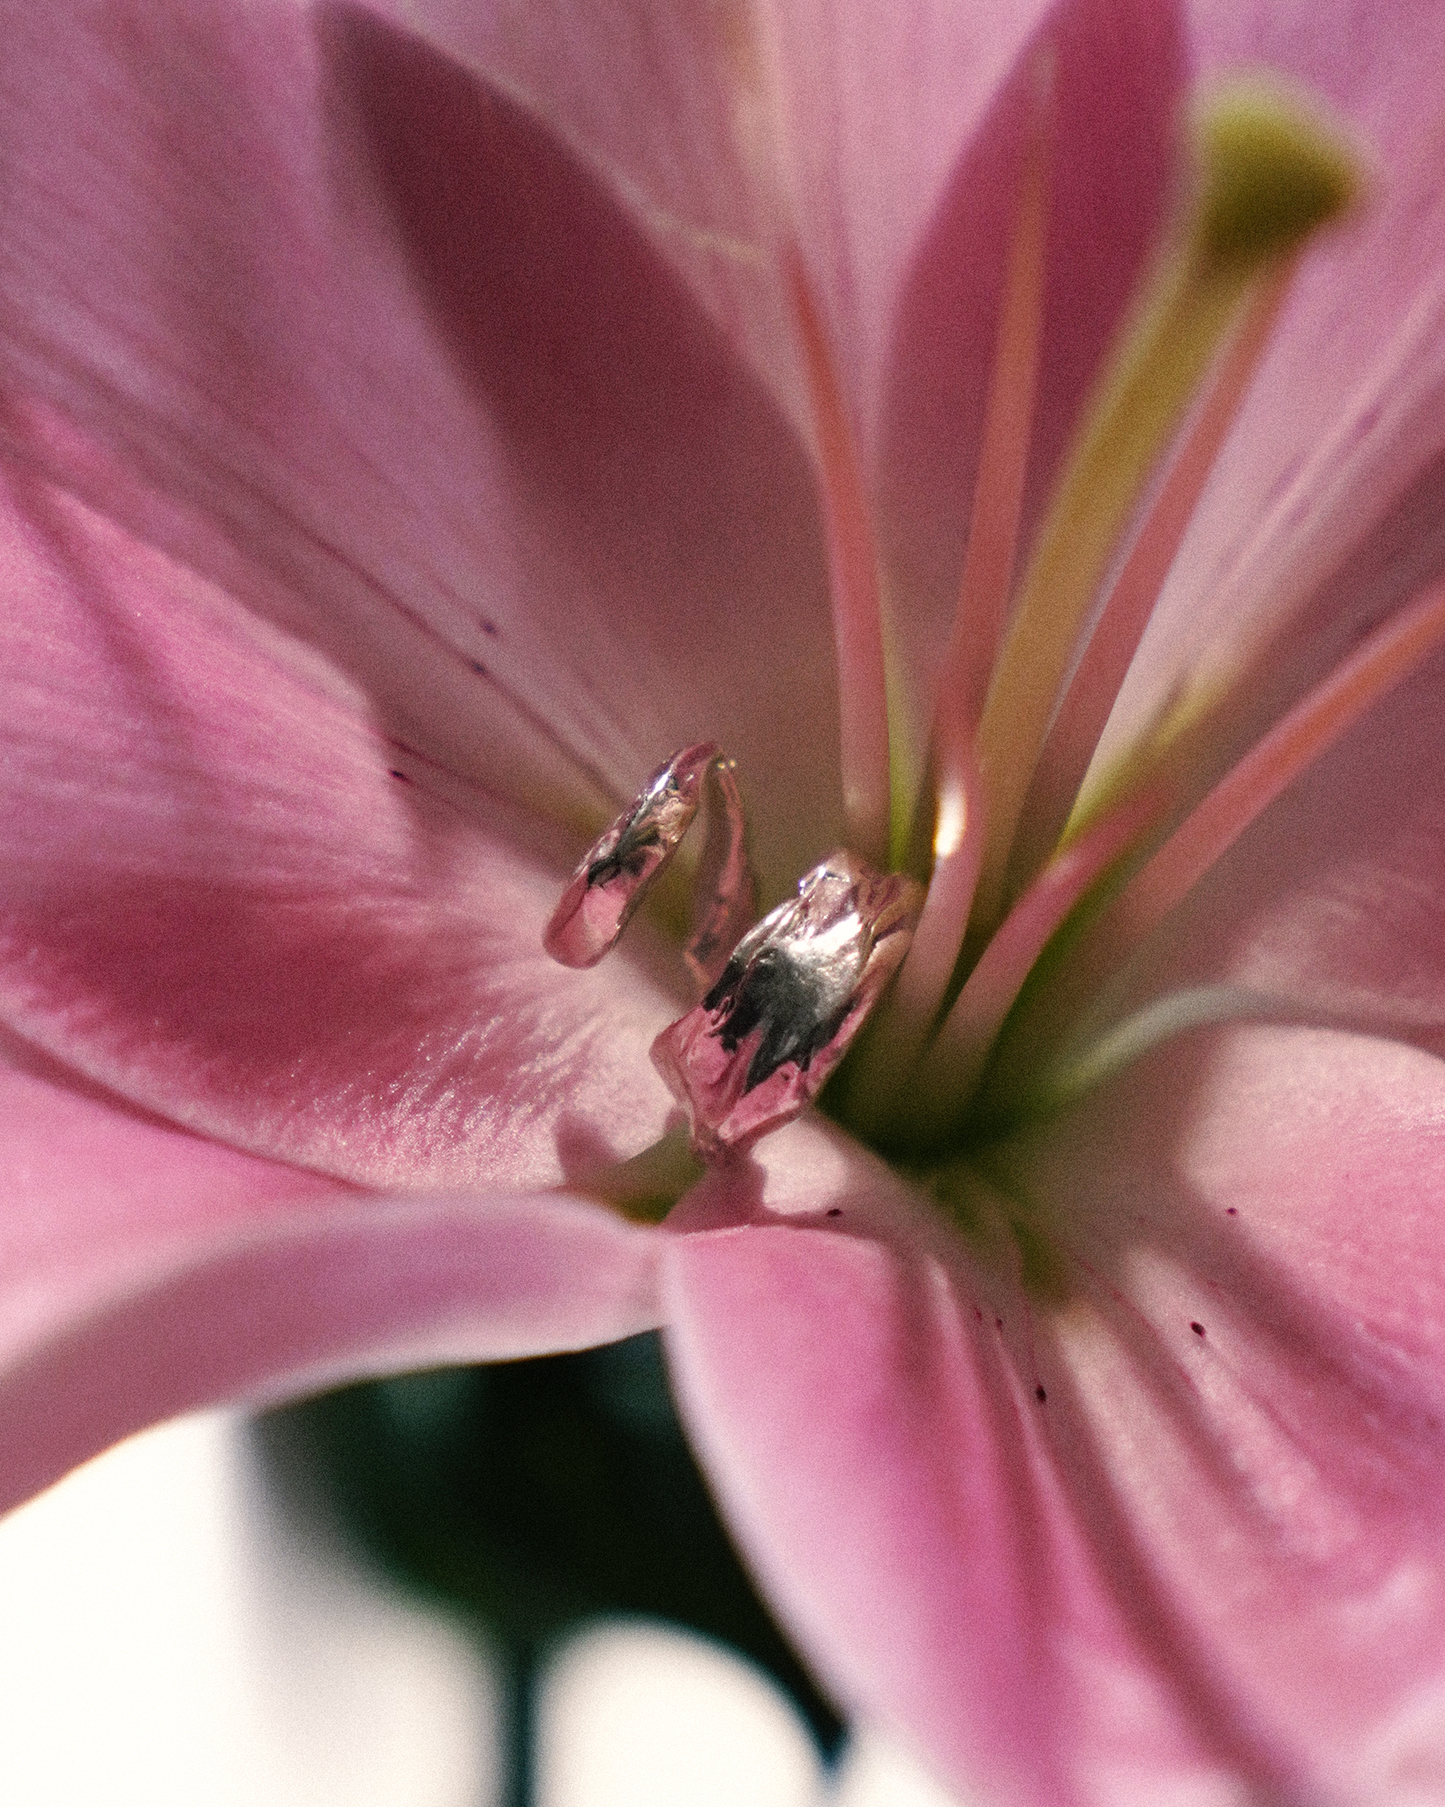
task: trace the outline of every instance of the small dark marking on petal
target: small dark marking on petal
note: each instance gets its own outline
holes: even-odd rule
[[[1205,1328],[1200,1322],[1194,1321],[1190,1321],[1190,1330],[1197,1336],[1201,1338],[1205,1336]]]
[[[841,1207],[831,1207],[827,1209],[826,1215],[831,1218],[840,1217],[843,1213]]]
[[[469,667],[475,675],[485,676],[489,675],[486,665],[482,662],[475,659],[468,660]]]
[[[499,630],[496,623],[488,618],[481,618],[480,624],[484,633],[490,637],[497,637]]]
[[[1036,1386],[1035,1391],[1035,1397],[1041,1403],[1045,1402],[1047,1398],[1047,1394],[1045,1388],[1041,1384]]]
[[[412,781],[407,773],[401,770],[394,768],[389,768],[389,775],[395,779],[404,783],[411,783]]]
[[[1226,1214],[1232,1216],[1237,1216],[1238,1212],[1236,1207],[1226,1207]]]
[[[995,1317],[994,1321],[996,1330],[1003,1331],[1003,1321],[1001,1317]]]

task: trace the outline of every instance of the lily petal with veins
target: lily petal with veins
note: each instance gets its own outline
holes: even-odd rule
[[[0,634],[3,1263],[0,1473],[9,1500],[166,1412],[422,1363],[576,1346],[663,1322],[682,1408],[736,1531],[777,1604],[844,1703],[900,1726],[948,1779],[1018,1802],[1394,1802],[1438,1796],[1445,1766],[1445,1298],[1441,1277],[1445,838],[1440,652],[1445,379],[1441,8],[1163,6],[1142,0],[716,6],[147,4],[12,12],[0,85]],[[734,755],[766,906],[836,849],[931,880],[909,959],[816,1110],[696,1174],[648,1051],[696,996],[668,883],[595,971],[557,967],[541,936],[579,854],[676,747]],[[1232,295],[1193,282],[1179,122],[1241,68],[1293,87],[1251,116],[1305,146],[1314,106],[1365,147],[1364,201],[1333,235],[1268,247]],[[1307,158],[1333,211],[1328,129]]]

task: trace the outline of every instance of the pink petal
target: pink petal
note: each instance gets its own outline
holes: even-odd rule
[[[1203,77],[1245,66],[1274,71],[1322,98],[1357,136],[1365,157],[1369,191],[1360,214],[1311,250],[1171,576],[1116,731],[1137,723],[1190,665],[1226,671],[1243,655],[1256,666],[1255,689],[1236,712],[1235,731],[1246,732],[1293,700],[1367,628],[1445,565],[1445,404],[1445,195],[1438,180],[1438,97],[1445,74],[1445,41],[1435,0],[1406,7],[1381,31],[1350,5],[1241,7],[1202,0],[1190,7],[1190,29]]]
[[[732,338],[803,422],[807,409],[779,273],[767,264],[775,229],[797,238],[840,338],[839,359],[868,397],[888,349],[899,285],[944,196],[961,153],[1039,22],[1057,9],[1046,0],[996,0],[963,11],[940,0],[904,0],[886,11],[847,0],[727,8],[647,1],[620,11],[555,0],[523,9],[478,7],[461,0],[426,0],[426,5],[391,8],[434,43],[525,103],[582,151]]]
[[[1445,1262],[1441,1261],[1440,1067],[1419,1053],[1317,1032],[1236,1031],[1213,1062],[1176,1047],[1010,1161],[1014,1207],[979,1184],[968,1249],[896,1179],[831,1133],[803,1125],[760,1148],[764,1163],[717,1174],[680,1207],[662,1271],[670,1350],[682,1405],[735,1529],[766,1587],[843,1701],[901,1727],[953,1785],[1036,1805],[1301,1799],[1371,1804],[1426,1797],[1445,1769],[1437,1707],[1445,1668],[1445,1571],[1438,1532],[1445,1499]],[[1022,1266],[1007,1212],[1032,1232]]]
[[[1111,1004],[1119,1016],[1175,989],[1213,985],[1243,988],[1322,1021],[1353,1024],[1445,1053],[1445,949],[1439,906],[1445,883],[1445,660],[1438,654],[1400,688],[1377,704],[1342,741],[1280,796],[1171,915],[1139,954]]]
[[[210,584],[64,497],[35,484],[11,490],[0,536],[0,807],[9,851],[0,884],[0,1017],[67,1063],[140,1104],[236,1145],[372,1185],[404,1188],[553,1183],[645,1146],[659,1134],[671,1107],[646,1058],[652,1036],[676,1013],[680,974],[639,931],[632,950],[593,974],[570,974],[544,955],[541,936],[574,852],[565,839],[388,744],[349,685],[306,650],[237,608]]]
[[[1191,1697],[1229,1723],[1281,1798],[1368,1803],[1431,1798],[1445,1776],[1445,1740],[1438,1708],[1445,1679],[1445,1570],[1439,1533],[1445,1501],[1445,1309],[1441,1135],[1445,1068],[1415,1049],[1322,1031],[1262,1029],[1220,1033],[1147,1062],[1053,1133],[1028,1162],[1029,1183],[1068,1246],[1079,1280],[1074,1303],[1054,1317],[1039,1361],[1068,1426],[1058,1453],[1095,1546],[1114,1550],[1116,1573]]]
[[[0,207],[0,444],[257,609],[296,628],[367,689],[389,731],[533,807],[609,810],[677,746],[712,737],[741,760],[745,783],[771,802],[756,822],[759,854],[775,895],[832,843],[840,811],[823,556],[808,463],[780,414],[608,189],[546,124],[417,38],[358,9],[137,3],[62,18],[17,9],[0,86],[0,130],[8,176]]]
[[[499,1359],[608,1340],[652,1325],[654,1236],[593,1205],[559,1194],[387,1198],[231,1151],[66,1085],[48,1063],[17,1048],[0,1068],[0,1143],[6,1176],[0,1291],[0,1508],[14,1504],[111,1442],[162,1417],[217,1401],[276,1397],[362,1375],[453,1361]]]
[[[1233,1801],[1219,1745],[1172,1693],[1147,1634],[1117,1597],[1108,1552],[1092,1547],[1054,1460],[1056,1402],[1037,1400],[1030,1305],[1015,1283],[967,1270],[962,1251],[918,1195],[837,1135],[803,1124],[761,1145],[758,1164],[717,1173],[682,1204],[669,1225],[693,1231],[667,1244],[662,1264],[669,1353],[683,1411],[737,1536],[774,1601],[843,1703],[899,1728],[952,1784],[1003,1803]]]
[[[1178,178],[1177,127],[1189,56],[1180,18],[1172,6],[1071,0],[1030,19],[1030,37],[1022,43],[995,24],[985,27],[1016,49],[938,196],[893,300],[886,361],[876,367],[877,453],[884,531],[903,638],[921,694],[929,694],[957,595],[1005,262],[1014,222],[1028,114],[1037,101],[1041,68],[1051,71],[1050,224],[1037,398],[1020,545],[1022,562],[1098,370],[1167,217]],[[914,47],[900,38],[891,59],[905,91]],[[901,114],[912,108],[907,93],[888,97]]]

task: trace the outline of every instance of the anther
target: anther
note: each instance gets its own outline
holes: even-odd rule
[[[840,850],[800,880],[798,896],[775,909],[739,941],[718,980],[698,1005],[659,1035],[651,1050],[654,1064],[690,1117],[694,1148],[705,1157],[743,1148],[800,1114],[833,1072],[908,950],[923,902],[923,888],[905,875],[878,873],[855,856]]]
[[[732,946],[757,915],[756,881],[747,849],[745,819],[733,761],[721,755],[714,743],[699,743],[680,750],[654,773],[632,804],[618,816],[577,867],[548,924],[543,938],[545,950],[563,965],[576,968],[593,966],[613,947],[649,889],[671,861],[708,791],[710,827],[697,881],[693,930],[684,955],[699,985],[706,986],[717,976]]]

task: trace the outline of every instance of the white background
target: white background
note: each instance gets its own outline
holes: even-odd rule
[[[446,1625],[339,1553],[294,1530],[271,1508],[251,1463],[243,1427],[214,1414],[151,1431],[94,1462],[0,1524],[0,1798],[13,1807],[492,1807],[498,1785],[491,1736],[497,1693],[486,1662]],[[958,1807],[899,1752],[865,1736],[853,1745],[830,1794],[789,1702],[757,1672],[697,1639],[631,1622],[596,1625],[561,1648],[550,1666],[540,1707],[538,1807]]]

